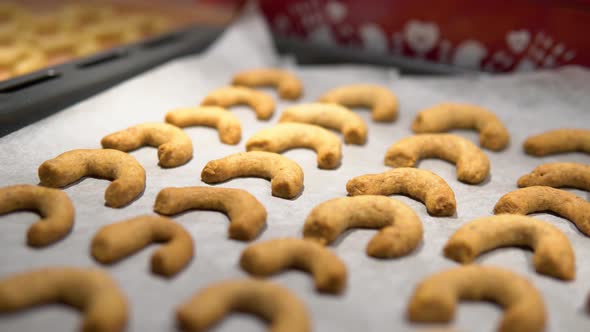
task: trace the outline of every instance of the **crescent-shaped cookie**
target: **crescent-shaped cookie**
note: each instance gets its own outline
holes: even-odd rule
[[[291,106],[285,109],[281,115],[279,122],[292,122],[307,123],[321,126],[327,128],[337,130],[341,132],[344,138],[345,144],[351,144],[362,145],[366,143],[368,129],[366,124],[360,116],[349,109],[341,105],[332,103],[307,103]]]
[[[545,186],[531,186],[510,192],[501,197],[494,207],[494,214],[502,214],[504,213],[525,215],[533,213],[549,211],[561,216],[571,221],[581,232],[590,237],[590,203],[574,194],[567,191]]]
[[[285,70],[274,68],[259,68],[257,69],[246,70],[238,73],[233,77],[232,82],[233,85],[250,87],[260,87],[271,86],[276,87],[281,98],[289,100],[296,100],[303,94],[303,84],[292,72]]]
[[[332,243],[338,236],[348,229],[353,228],[376,228],[381,230],[370,240],[366,250],[369,256],[384,258],[400,257],[408,254],[416,248],[422,239],[423,229],[420,219],[411,208],[404,203],[385,196],[365,195],[360,196],[337,198],[326,201],[314,207],[306,219],[303,232],[305,238],[317,241],[322,244]]]
[[[151,256],[151,268],[152,272],[166,277],[170,277],[178,273],[189,263],[193,256],[193,241],[191,235],[179,224],[168,218],[152,215],[143,215],[104,226],[94,235],[91,245],[92,256],[98,261],[104,264],[111,264],[139,251],[152,243],[165,243]]]
[[[433,172],[416,168],[406,167],[401,167],[377,174],[369,174],[358,176],[349,180],[346,184],[346,190],[350,196],[367,195],[383,195],[387,196],[397,194],[407,195],[424,203],[430,215],[441,217],[454,215],[457,208],[457,203],[455,200],[455,194],[447,182]]]
[[[271,180],[272,195],[280,198],[291,199],[296,198],[303,190],[304,173],[298,164],[291,160],[279,154],[261,151],[251,151],[233,154],[220,159],[209,161],[202,170],[201,176],[201,180],[206,183],[211,184],[222,182],[238,177],[259,177]]]
[[[580,164],[582,163],[557,162],[552,163],[548,163],[537,166],[532,172],[519,178],[517,183],[519,187],[525,187],[537,185],[554,187],[558,188],[565,187],[575,188],[587,191],[590,191],[590,165]]]
[[[150,122],[133,126],[106,136],[100,141],[103,148],[119,150],[125,152],[131,151],[147,145],[158,148],[158,153],[159,165],[163,167],[175,167],[180,166],[188,162],[193,157],[193,148],[191,138],[181,129],[173,125],[162,123],[154,123]]]
[[[537,272],[543,274],[564,280],[573,280],[575,276],[575,263],[574,252],[568,238],[557,228],[546,222],[526,216],[511,214],[501,214],[499,215],[479,218],[465,224],[450,237],[444,248],[445,256],[461,263],[470,263],[481,253],[507,246],[525,246],[534,249],[534,265]]]
[[[52,267],[27,271],[11,275],[0,280],[0,313],[14,312],[41,305],[52,303],[68,305],[79,310],[84,317],[79,331],[86,332],[121,332],[125,330],[128,318],[128,307],[126,298],[113,279],[104,270],[70,267]]]
[[[34,247],[40,247],[49,245],[65,237],[72,229],[74,222],[75,213],[73,204],[66,193],[61,190],[31,185],[24,184],[22,185],[16,185],[0,188],[0,215],[21,210],[32,210],[40,214],[41,218],[28,229],[27,234],[27,244]]]
[[[202,210],[211,210],[223,212],[228,216],[231,222],[228,231],[230,238],[247,241],[254,239],[263,229],[266,224],[267,213],[265,208],[256,198],[246,191],[240,189],[207,187],[185,187],[177,188],[172,187],[162,189],[157,195],[154,207],[155,212],[166,215],[174,215],[191,209]]]
[[[165,117],[165,121],[181,128],[192,126],[203,126],[212,127],[217,129],[220,141],[226,144],[234,145],[239,143],[241,139],[241,125],[238,117],[223,107],[213,106],[199,106],[201,107],[181,108],[168,112]]]
[[[394,167],[414,167],[418,160],[426,158],[439,158],[456,164],[458,180],[470,184],[478,184],[484,181],[488,176],[490,172],[490,163],[488,158],[484,152],[468,140],[459,136],[452,134],[418,134],[400,140],[389,147],[386,153],[384,161],[386,165]]]
[[[320,102],[340,104],[349,107],[366,107],[372,109],[372,120],[380,122],[391,122],[397,119],[399,106],[397,97],[388,89],[382,86],[371,84],[351,84],[332,89],[323,94],[319,99]]]
[[[181,330],[195,332],[207,331],[220,321],[232,311],[244,312],[256,315],[269,322],[268,332],[311,332],[311,323],[305,305],[292,293],[287,289],[269,282],[255,279],[239,279],[219,282],[202,289],[186,302],[177,308],[176,317]]]
[[[531,282],[515,273],[502,268],[474,265],[469,265],[448,269],[437,273],[424,279],[416,286],[408,304],[407,311],[407,318],[414,322],[423,322],[440,323],[449,322],[453,319],[458,300],[485,301],[495,302],[504,308],[504,313],[497,331],[502,332],[520,331],[535,332],[544,331],[546,319],[546,312],[543,300],[540,293]]]
[[[584,129],[555,129],[538,135],[532,136],[526,139],[523,145],[525,152],[530,155],[537,156],[543,156],[560,153],[571,152],[582,152],[590,154],[590,130]]]
[[[104,195],[107,206],[118,208],[127,205],[141,194],[145,187],[145,171],[135,158],[126,153],[117,150],[107,149],[79,149],[62,153],[55,158],[46,161],[39,166],[38,173],[42,185],[50,187],[63,187],[75,182],[86,176],[113,180],[106,190]]]
[[[505,126],[494,113],[482,107],[470,104],[452,103],[441,103],[420,111],[416,116],[412,125],[412,130],[416,133],[433,133],[446,132],[455,129],[476,129],[480,134],[480,145],[485,148],[496,151],[502,150],[509,144],[510,136]]]
[[[272,96],[260,91],[245,87],[237,86],[227,86],[211,91],[204,99],[201,104],[203,106],[216,106],[225,107],[225,108],[237,105],[247,105],[255,111],[258,120],[268,120],[274,113],[275,104]]]
[[[254,134],[246,143],[246,147],[247,151],[265,151],[279,153],[295,148],[304,148],[313,149],[317,154],[317,164],[319,168],[326,169],[334,169],[339,166],[342,158],[340,138],[331,132],[319,126],[309,124],[297,123],[280,123],[275,126],[263,129]]]
[[[454,192],[442,178],[430,171],[413,168],[402,167],[389,170],[379,174],[368,174],[355,177],[347,182],[346,187],[349,195],[353,196],[362,195],[387,195],[400,194],[407,195],[424,203],[426,206],[428,213],[434,216],[451,216],[455,214],[456,210],[456,202]]]
[[[249,246],[241,253],[240,264],[242,268],[251,274],[257,276],[268,276],[288,268],[295,268],[307,271],[313,275],[315,281],[316,289],[320,292],[324,292],[337,294],[342,292],[346,286],[347,274],[346,266],[335,254],[325,247],[315,242],[297,238],[279,238],[262,242],[254,243]]]

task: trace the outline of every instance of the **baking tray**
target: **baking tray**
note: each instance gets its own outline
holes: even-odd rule
[[[9,80],[0,82],[0,137],[86,98],[122,81],[179,56],[201,52],[208,46],[223,32],[223,28],[201,25],[187,28],[151,38],[135,43],[118,47],[83,58],[78,59]]]
[[[298,149],[283,154],[300,164],[305,174],[305,189],[295,201],[270,196],[270,182],[254,178],[235,179],[217,186],[246,189],[268,209],[268,225],[257,242],[283,236],[300,237],[305,218],[313,207],[325,200],[346,195],[345,184],[353,176],[387,171],[382,159],[389,145],[412,134],[409,127],[418,110],[441,101],[471,102],[487,107],[497,113],[512,134],[512,143],[503,153],[485,151],[491,162],[491,177],[481,185],[467,185],[457,181],[454,165],[431,159],[420,162],[419,167],[436,172],[452,187],[457,199],[457,215],[447,218],[436,218],[428,215],[423,204],[403,196],[393,196],[413,207],[424,224],[424,241],[414,253],[400,259],[382,260],[367,257],[364,247],[376,231],[356,230],[348,232],[331,248],[346,263],[349,274],[347,291],[341,296],[322,295],[315,292],[312,280],[307,273],[290,271],[268,278],[288,288],[307,305],[315,331],[431,331],[436,327],[452,327],[459,331],[495,331],[501,315],[500,308],[486,303],[462,302],[453,322],[447,325],[412,324],[405,319],[405,308],[415,285],[425,277],[458,264],[444,257],[441,251],[447,239],[463,224],[475,218],[490,215],[495,203],[503,194],[516,189],[516,179],[542,163],[556,161],[590,162],[588,155],[572,153],[540,158],[526,156],[520,145],[529,135],[560,127],[587,127],[590,119],[587,106],[590,102],[590,72],[580,68],[569,68],[553,72],[495,77],[435,77],[407,78],[390,69],[367,66],[297,66],[273,53],[273,44],[259,16],[250,12],[201,55],[182,58],[148,71],[101,93],[0,138],[0,186],[38,182],[37,168],[42,162],[68,150],[80,148],[100,148],[100,139],[110,133],[144,121],[162,121],[166,112],[174,108],[198,104],[210,90],[228,83],[232,75],[239,70],[262,66],[280,66],[293,71],[302,79],[306,90],[302,102],[313,101],[327,89],[348,83],[363,82],[381,84],[395,92],[401,101],[400,117],[395,123],[374,123],[367,111],[358,111],[370,128],[366,146],[343,146],[342,166],[336,170],[319,170],[313,151]],[[129,331],[176,331],[174,309],[195,292],[214,282],[248,276],[238,266],[239,256],[248,243],[227,239],[228,218],[217,212],[195,211],[174,217],[193,235],[196,252],[191,264],[170,281],[149,273],[149,259],[155,245],[112,266],[98,265],[89,254],[90,241],[99,227],[142,214],[151,213],[156,194],[164,187],[208,185],[200,181],[200,172],[208,161],[244,150],[245,141],[257,131],[276,123],[283,109],[294,103],[277,100],[277,111],[270,121],[257,121],[253,112],[244,106],[232,109],[242,122],[243,138],[238,146],[220,144],[215,130],[207,128],[186,128],[194,144],[194,158],[186,166],[170,169],[158,168],[156,149],[144,148],[130,153],[146,168],[147,184],[144,195],[123,210],[104,207],[103,194],[108,181],[87,179],[64,189],[74,202],[76,209],[76,222],[72,233],[65,239],[45,249],[31,249],[24,244],[26,229],[39,217],[29,212],[15,213],[0,217],[0,276],[46,266],[61,265],[102,267],[113,276],[127,296],[130,306]],[[590,285],[589,239],[581,234],[570,222],[550,214],[536,214],[537,218],[555,225],[569,237],[576,254],[577,274],[575,282],[564,282],[534,273],[531,251],[514,248],[495,250],[478,258],[476,263],[507,268],[530,280],[543,296],[547,311],[547,332],[590,330],[590,316],[584,311]],[[75,310],[58,305],[50,305],[0,317],[0,331],[72,331],[78,326],[79,316]],[[248,315],[236,314],[223,321],[214,331],[260,331],[265,329],[265,323]],[[454,131],[476,143],[478,135],[471,131]],[[571,190],[585,199],[590,198],[587,192]]]
[[[355,47],[347,47],[336,45],[325,45],[299,39],[286,37],[278,34],[273,34],[273,38],[278,52],[282,54],[292,54],[297,60],[299,64],[317,65],[318,64],[349,64],[354,63],[397,68],[402,74],[409,75],[473,75],[484,74],[484,72],[418,59],[414,59],[393,54],[387,54],[377,53]]]

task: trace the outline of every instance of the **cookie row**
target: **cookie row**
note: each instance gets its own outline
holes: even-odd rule
[[[538,291],[525,279],[511,272],[497,268],[468,265],[441,272],[422,281],[416,288],[408,306],[408,319],[415,321],[445,322],[451,320],[458,299],[491,300],[502,304],[506,311],[500,330],[514,330],[541,331],[545,322],[544,304]],[[86,312],[82,331],[122,331],[127,322],[127,306],[125,298],[107,274],[96,270],[68,268],[48,268],[19,274],[0,280],[0,300],[2,311],[17,311],[34,305],[61,300]],[[206,287],[176,311],[180,326],[189,331],[201,331],[219,320],[230,310],[239,307],[269,319],[274,327],[294,312],[273,309],[273,314],[268,315],[265,303],[298,308],[298,324],[286,324],[279,331],[308,331],[310,324],[304,305],[285,289],[265,282],[244,280],[223,282]],[[467,252],[480,249],[489,250],[490,241],[497,245],[526,244],[535,246],[535,261],[550,267],[568,266],[567,252],[559,247],[568,241],[556,228],[533,218],[511,215],[501,215],[478,219],[467,224],[448,241],[467,241],[466,247],[447,245],[444,252]],[[301,239],[275,239],[253,245],[245,249],[240,260],[240,266],[254,275],[265,276],[289,267],[304,269],[313,273],[318,290],[339,293],[345,285],[346,269],[343,263],[333,254],[314,242]],[[136,239],[129,242],[120,242],[119,252],[149,237],[142,229],[152,231],[151,240],[171,238],[168,242],[152,256],[152,266],[166,266],[168,261],[177,261],[183,257],[181,248],[187,244],[178,233],[166,228],[172,222],[146,216],[107,226],[96,235],[92,248],[95,255],[96,245],[101,246],[102,257],[109,257],[109,246],[123,235],[133,233]],[[385,227],[374,239],[384,234],[394,246],[402,246],[408,232],[403,209],[391,218],[395,225],[388,234]],[[376,209],[364,209],[370,219],[361,224],[357,213],[349,213],[349,226],[366,226],[366,222],[377,222],[390,212],[397,212],[404,203],[398,202],[391,211],[386,209],[381,217],[371,215]],[[397,201],[381,196],[372,197],[360,196],[332,200],[327,202],[332,205],[346,199],[372,204],[376,201]],[[83,289],[83,296],[66,295],[72,292],[72,284],[76,285],[76,292]],[[501,231],[483,238],[476,235],[488,234],[492,230]],[[207,308],[225,308],[215,314]],[[340,204],[340,207],[358,208],[357,204],[347,205]],[[335,211],[326,205],[324,214]],[[511,233],[512,242],[504,239]],[[518,238],[525,234],[525,242]]]
[[[318,98],[319,103],[301,104],[286,108],[278,122],[298,122],[309,123],[341,131],[344,135],[346,144],[364,144],[366,140],[366,123],[349,111],[348,107],[365,107],[371,109],[373,121],[390,122],[398,118],[399,104],[397,97],[389,90],[377,85],[367,84],[351,84],[330,90]],[[477,105],[457,103],[440,103],[419,112],[412,123],[412,129],[416,134],[445,132],[455,129],[474,129],[480,133],[480,146],[497,152],[508,146],[510,139],[509,132],[499,118],[492,112]],[[215,105],[227,107],[239,104],[249,105],[255,110],[259,119],[265,120],[272,116],[274,105],[270,96],[258,91],[241,88],[239,86],[253,87],[266,86],[274,86],[282,98],[290,100],[297,100],[303,94],[303,85],[295,75],[283,70],[265,68],[244,71],[235,75],[231,83],[237,86],[226,87],[215,90],[205,97],[201,105]],[[523,145],[526,153],[539,156],[556,153],[574,151],[590,152],[589,142],[590,133],[586,130],[560,129],[527,138]]]
[[[432,172],[409,168],[398,168],[379,174],[370,174],[351,179],[347,184],[347,190],[352,197],[334,199],[323,203],[314,208],[306,220],[303,233],[305,237],[313,238],[324,244],[334,241],[340,233],[351,227],[381,228],[381,232],[368,244],[367,254],[377,257],[397,257],[413,250],[422,239],[422,228],[418,217],[405,205],[385,197],[392,194],[404,194],[424,202],[430,213],[441,216],[454,214],[456,205],[453,192],[443,180]],[[544,185],[562,186],[582,178],[590,179],[590,167],[581,164],[565,163],[552,163],[543,165],[519,179],[519,186],[530,186],[504,195],[495,206],[494,213],[528,214],[543,211],[550,211],[569,219],[585,234],[590,236],[590,203],[568,192]],[[166,188],[160,191],[154,205],[154,211],[164,215],[174,215],[191,209],[214,210],[226,213],[230,219],[229,238],[248,241],[256,238],[266,223],[266,211],[263,205],[246,191],[228,188],[185,187],[181,188]],[[27,242],[32,246],[44,246],[64,238],[72,228],[74,220],[74,207],[64,191],[30,185],[17,185],[0,189],[0,214],[24,209],[35,210],[44,217],[28,229]],[[154,229],[172,229],[172,226],[161,226],[162,222],[148,217],[149,222],[133,221],[123,222],[132,226],[120,228],[138,231],[144,224],[148,235],[163,238]],[[474,248],[461,250],[470,254],[454,254],[452,249],[444,249],[448,256],[460,261],[471,261],[477,254]],[[126,256],[150,243],[147,235],[135,245],[128,244]],[[564,279],[573,279],[573,264],[566,271],[548,272],[548,274]],[[510,242],[511,237],[488,232],[487,236]],[[110,262],[116,260],[99,253],[94,255],[99,261]],[[523,231],[526,235],[517,235],[522,241],[535,232]],[[97,251],[105,250],[106,244],[98,240]],[[404,240],[394,244],[388,236]],[[501,232],[519,234],[515,230],[506,231],[502,228]],[[172,237],[180,231],[175,231],[164,237]],[[124,184],[116,187],[121,190],[126,189]],[[564,167],[569,167],[569,172],[563,173]],[[543,244],[539,239],[535,239],[535,244]],[[470,233],[467,238],[478,239]],[[101,163],[91,162],[97,168]],[[508,226],[517,227],[516,221]],[[119,230],[119,226],[109,225],[114,228]],[[403,220],[396,222],[393,228],[393,220]],[[186,262],[193,256],[188,254]],[[469,226],[472,231],[477,227]],[[552,261],[546,258],[541,261]]]
[[[41,184],[50,187],[64,187],[86,176],[112,179],[113,183],[107,189],[105,194],[106,205],[114,207],[126,206],[145,190],[145,171],[135,158],[125,153],[111,149],[80,149],[66,152],[42,164],[38,171]],[[386,163],[398,167],[381,175],[373,175],[351,180],[347,185],[348,193],[406,193],[425,202],[430,213],[434,215],[446,216],[454,214],[455,204],[451,189],[441,178],[430,172],[421,172],[399,167],[414,165],[417,159],[424,156],[434,144],[429,143],[431,139],[418,139],[411,137],[392,145],[386,156]],[[233,154],[220,159],[209,161],[201,171],[201,180],[210,184],[226,181],[233,178],[251,176],[271,179],[272,195],[288,199],[295,198],[302,193],[304,175],[300,166],[293,161],[279,154],[261,151],[252,151]],[[127,150],[138,147],[141,142],[154,142],[154,138],[161,140],[158,149],[160,164],[168,165],[186,162],[192,155],[192,143],[186,134],[179,129],[165,124],[148,124],[110,135],[103,139],[103,146]],[[442,157],[459,152],[461,148],[468,149],[456,159],[458,177],[464,181],[483,180],[489,171],[488,157],[473,150],[477,148],[458,136],[451,136],[442,141],[450,144],[445,150]],[[587,188],[590,181],[585,175],[586,169],[582,166],[561,164],[544,166],[555,173],[583,174],[577,177],[559,176],[560,181],[569,181],[569,186],[581,186]],[[427,186],[442,189],[441,193],[429,200],[421,189]],[[519,179],[519,185],[531,184],[534,177]],[[382,188],[375,188],[370,182],[378,183]],[[165,141],[167,133],[172,139]]]
[[[67,267],[50,267],[15,274],[0,280],[0,312],[14,312],[38,305],[52,303],[66,304],[79,310],[83,317],[80,330],[84,332],[120,332],[126,329],[129,313],[127,299],[109,274],[99,269]],[[311,330],[309,318],[303,303],[287,289],[269,282],[255,279],[246,279],[220,282],[199,292],[178,307],[176,313],[178,324],[184,331],[204,331],[223,318],[224,315],[233,310],[239,310],[254,313],[270,321],[275,331],[293,331],[306,332]]]

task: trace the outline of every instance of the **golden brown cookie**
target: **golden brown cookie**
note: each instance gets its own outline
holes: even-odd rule
[[[554,187],[558,188],[565,187],[575,188],[587,191],[590,191],[590,166],[588,165],[578,163],[558,162],[548,163],[537,166],[532,172],[519,178],[517,183],[519,187],[527,187],[537,185]]]
[[[546,312],[543,300],[539,291],[526,279],[508,270],[500,268],[475,265],[469,265],[448,269],[428,277],[417,285],[407,307],[407,318],[414,322],[444,323],[452,321],[458,300],[483,301],[493,301],[504,308],[504,315],[497,331],[502,332],[522,331],[533,332],[544,331],[546,319]]]
[[[239,279],[220,282],[209,286],[201,290],[186,302],[177,308],[176,317],[180,327],[183,331],[200,332],[208,330],[218,323],[228,314],[232,311],[245,312],[255,315],[269,322],[269,331],[276,332],[311,332],[311,323],[305,305],[292,293],[287,289],[269,282],[255,279]]]
[[[169,31],[174,28],[172,23],[168,17],[154,13],[141,12],[137,13],[132,13],[126,14],[124,19],[127,24],[127,28],[135,31],[141,37],[152,37],[161,35],[161,34]]]
[[[341,105],[332,103],[308,103],[291,106],[285,109],[281,115],[279,122],[293,122],[313,124],[327,128],[337,130],[341,132],[344,138],[345,144],[351,144],[362,145],[366,143],[368,129],[364,121],[360,116],[349,109]]]
[[[317,291],[337,294],[342,292],[346,286],[347,274],[346,266],[335,254],[325,247],[315,242],[297,238],[279,238],[262,242],[254,243],[247,247],[241,254],[240,263],[241,267],[249,273],[256,276],[268,276],[276,273],[288,268],[294,268],[304,270],[313,274]]]
[[[8,276],[0,280],[0,313],[6,313],[19,311],[39,305],[53,303],[65,304],[79,309],[84,317],[79,330],[85,332],[121,332],[126,328],[128,317],[128,306],[124,295],[115,282],[106,272],[98,269],[93,269],[69,267],[52,267],[33,270]]]
[[[560,153],[571,152],[584,152],[590,154],[590,130],[582,129],[555,129],[538,135],[532,136],[526,139],[523,145],[525,152],[530,155],[537,156],[543,156]]]
[[[2,19],[2,23],[7,24],[22,24],[28,21],[29,15],[28,11],[26,8],[14,2],[5,1],[7,2],[0,3],[0,16]]]
[[[61,7],[59,15],[60,15],[65,26],[73,31],[78,31],[87,28],[92,25],[109,20],[113,20],[116,19],[114,9],[112,6],[104,4],[97,4],[85,2],[69,2],[71,3],[66,3]]]
[[[240,189],[224,188],[202,187],[189,187],[175,188],[171,187],[162,189],[157,195],[154,207],[155,212],[166,215],[174,215],[191,209],[220,211],[226,214],[231,221],[228,232],[230,238],[247,241],[252,240],[262,231],[266,223],[267,212],[265,208],[256,198],[246,191]]]
[[[434,216],[451,216],[455,214],[456,208],[456,202],[454,193],[447,183],[440,177],[431,171],[403,167],[394,169],[378,174],[368,174],[355,177],[347,182],[346,187],[350,196],[365,195],[387,195],[400,194],[407,195],[424,203],[429,213]]]
[[[61,154],[55,158],[46,161],[38,168],[38,174],[42,185],[50,187],[63,187],[73,183],[84,177],[88,176],[113,180],[105,192],[105,200],[107,206],[118,208],[127,205],[141,194],[145,187],[145,171],[135,158],[126,153],[117,150],[107,149],[79,149],[69,151]]]
[[[303,94],[303,84],[292,72],[275,68],[259,68],[257,69],[246,70],[238,73],[233,77],[232,82],[233,85],[250,87],[258,87],[271,86],[276,88],[281,98],[289,100],[296,100]]]
[[[564,280],[573,280],[575,276],[575,261],[574,252],[569,240],[561,231],[549,223],[529,217],[511,214],[501,214],[499,215],[479,218],[465,224],[450,237],[444,248],[445,256],[461,263],[470,263],[480,254],[497,248],[509,246],[525,246],[534,250],[534,265],[537,272],[543,274]]]
[[[372,109],[372,120],[380,122],[391,122],[396,120],[398,116],[398,112],[399,104],[396,96],[388,89],[382,86],[371,84],[350,84],[329,90],[319,98],[319,102],[340,104],[347,107],[366,107]]]
[[[412,125],[412,130],[416,133],[433,133],[446,132],[455,129],[476,129],[480,134],[480,145],[485,148],[496,151],[503,150],[509,144],[510,136],[505,126],[494,113],[482,107],[470,104],[452,103],[441,103],[420,111],[416,116]]]
[[[97,52],[103,50],[110,49],[114,47],[138,41],[141,37],[140,33],[134,29],[131,29],[125,20],[117,19],[113,19],[95,23],[89,26],[82,31],[82,37],[87,47],[83,52],[87,54]]]
[[[530,186],[532,187],[523,188],[510,192],[501,197],[494,207],[494,214],[501,214],[505,213],[526,215],[532,213],[550,211],[569,220],[574,223],[579,230],[587,236],[590,236],[590,203],[574,194],[566,191],[546,186]]]
[[[390,146],[386,153],[384,161],[386,165],[394,167],[414,167],[419,159],[430,158],[439,158],[456,164],[457,170],[457,179],[468,184],[478,184],[484,181],[488,176],[490,172],[490,163],[488,158],[484,152],[468,140],[459,136],[451,134],[419,134],[402,139]]]
[[[22,68],[24,62],[29,63],[29,59],[40,60],[33,63],[33,65],[44,65],[44,58],[38,58],[38,53],[31,47],[28,44],[21,41],[17,41],[10,45],[0,48],[0,80],[4,80],[27,72]],[[32,55],[37,57],[30,58]]]
[[[223,107],[213,106],[199,106],[201,107],[182,108],[171,111],[166,114],[165,121],[181,128],[192,126],[202,126],[213,127],[217,129],[220,141],[226,144],[234,145],[239,143],[241,139],[241,125],[238,117]]]
[[[251,151],[233,154],[220,159],[209,161],[202,170],[201,176],[201,180],[206,183],[211,184],[222,182],[238,177],[258,177],[271,180],[272,195],[280,198],[291,199],[296,198],[303,190],[304,175],[302,170],[298,164],[291,160],[279,154],[261,151]]]
[[[314,207],[306,219],[303,232],[305,238],[315,240],[322,244],[328,244],[334,241],[341,234],[349,228],[376,228],[381,230],[369,242],[366,251],[369,256],[381,258],[389,258],[400,257],[408,254],[416,248],[422,239],[423,229],[420,219],[409,206],[399,201],[385,196],[365,195],[359,196],[330,199]]]
[[[25,185],[16,185],[0,188],[0,215],[21,210],[32,210],[38,213],[42,217],[27,230],[27,245],[35,247],[42,247],[53,243],[67,236],[73,227],[75,214],[74,207],[68,196],[64,191],[38,186],[23,184]]]
[[[102,148],[114,149],[126,152],[135,150],[143,146],[152,146],[158,148],[158,153],[159,165],[163,167],[175,167],[180,166],[188,162],[193,157],[193,148],[191,138],[181,129],[173,125],[162,123],[149,122],[133,126],[106,136],[101,141]]]
[[[246,151],[265,151],[279,153],[295,148],[304,148],[313,149],[317,154],[317,164],[320,169],[334,169],[339,167],[342,157],[340,138],[331,132],[319,126],[309,124],[295,123],[279,123],[277,125],[263,129],[254,134],[246,143]]]
[[[179,224],[168,218],[151,215],[144,215],[107,225],[101,228],[93,237],[91,247],[92,256],[98,261],[104,264],[111,264],[139,251],[152,243],[165,243],[151,256],[151,272],[167,277],[173,276],[189,264],[193,256],[193,241],[191,235]]]
[[[237,86],[227,86],[212,91],[205,97],[201,104],[203,106],[216,106],[225,107],[225,108],[237,105],[247,105],[255,111],[258,120],[267,120],[271,118],[274,112],[275,104],[272,96],[260,91],[245,87]]]
[[[13,74],[16,76],[24,75],[41,69],[47,66],[48,64],[46,55],[38,49],[28,46],[24,51],[22,55],[20,56],[18,61],[13,64],[12,69]]]

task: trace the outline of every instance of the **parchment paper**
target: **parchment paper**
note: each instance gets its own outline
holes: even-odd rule
[[[0,186],[38,182],[37,168],[42,162],[68,150],[80,148],[100,148],[100,139],[107,134],[144,121],[163,121],[165,112],[177,107],[195,105],[212,89],[226,84],[237,70],[261,66],[284,66],[296,72],[305,84],[304,102],[312,101],[329,88],[352,82],[371,82],[390,87],[401,99],[401,116],[396,123],[382,124],[371,122],[368,111],[358,111],[369,125],[369,140],[366,146],[344,146],[342,166],[334,171],[318,170],[314,152],[301,149],[288,151],[284,155],[299,163],[305,172],[305,191],[294,201],[271,197],[269,181],[255,178],[236,179],[218,186],[247,189],[264,204],[268,212],[268,226],[258,241],[284,236],[301,236],[303,222],[311,209],[325,200],[346,195],[345,182],[354,176],[385,171],[383,156],[389,145],[411,134],[410,124],[418,110],[441,101],[472,102],[492,109],[505,122],[512,136],[511,147],[499,153],[487,151],[492,167],[492,177],[482,185],[467,185],[457,181],[454,165],[437,160],[423,160],[418,167],[434,171],[446,180],[456,194],[458,209],[456,217],[435,218],[428,215],[423,204],[403,196],[394,197],[412,206],[422,219],[425,231],[423,243],[413,254],[399,259],[379,260],[368,257],[364,249],[374,230],[349,231],[332,249],[346,262],[349,273],[348,288],[343,296],[318,295],[314,290],[312,279],[303,272],[287,271],[270,279],[289,288],[306,303],[316,331],[423,331],[432,329],[432,325],[410,324],[405,318],[405,307],[415,285],[426,276],[458,264],[443,257],[441,250],[449,236],[463,224],[477,217],[490,215],[495,203],[503,194],[516,189],[516,180],[539,164],[554,161],[590,162],[589,155],[567,154],[542,158],[529,157],[522,152],[521,145],[526,136],[561,127],[590,127],[590,72],[577,68],[532,74],[495,77],[437,78],[399,78],[394,70],[361,66],[297,67],[289,60],[275,56],[270,39],[259,16],[249,12],[205,54],[181,59],[159,67],[54,115],[0,139]],[[104,206],[103,193],[109,182],[89,178],[65,189],[76,206],[76,222],[72,233],[65,239],[47,248],[38,250],[27,247],[24,240],[27,228],[39,217],[25,211],[0,217],[0,277],[38,267],[58,265],[99,266],[89,255],[89,244],[96,231],[102,226],[142,214],[151,213],[156,194],[164,187],[207,185],[200,181],[200,172],[208,161],[244,150],[245,141],[258,130],[276,123],[281,111],[292,103],[278,101],[276,113],[269,122],[257,121],[252,111],[245,106],[231,109],[242,120],[243,138],[238,146],[220,144],[215,130],[207,128],[185,129],[194,141],[194,159],[184,166],[172,169],[159,169],[155,148],[144,148],[131,153],[147,170],[147,186],[143,196],[124,209],[114,209]],[[239,255],[247,243],[227,239],[227,218],[220,213],[195,211],[174,218],[190,231],[195,240],[196,254],[189,267],[170,281],[149,273],[149,259],[155,245],[112,266],[104,266],[118,282],[127,295],[130,305],[129,331],[175,331],[174,309],[198,290],[215,281],[247,276],[238,266]],[[564,282],[534,273],[531,252],[515,248],[496,250],[479,258],[478,263],[508,268],[531,280],[542,293],[548,314],[548,331],[586,331],[590,329],[590,316],[584,312],[585,300],[590,290],[590,239],[584,236],[567,220],[548,214],[539,214],[538,218],[557,226],[568,236],[576,252],[577,276],[575,282]],[[0,331],[72,331],[79,325],[78,312],[55,304],[0,317]],[[502,314],[499,307],[484,303],[462,303],[451,326],[462,331],[494,331]],[[265,331],[265,323],[248,315],[233,315],[216,327],[214,331]],[[476,142],[477,133],[469,131],[456,131]],[[588,192],[571,190],[588,200]]]

